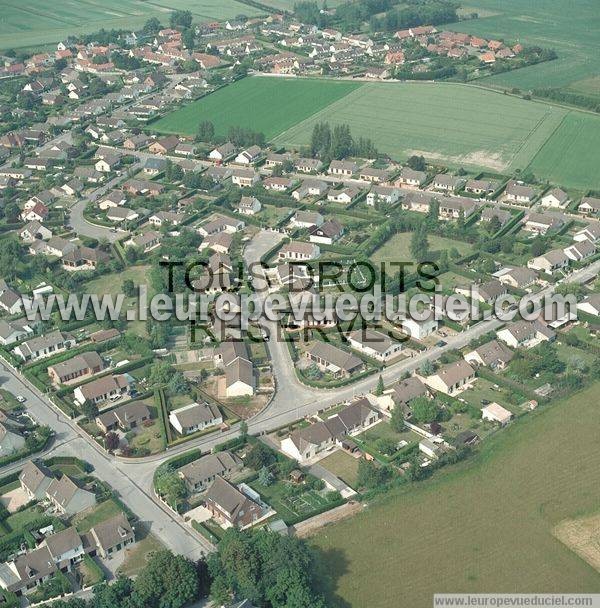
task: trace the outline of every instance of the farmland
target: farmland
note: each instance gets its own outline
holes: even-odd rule
[[[159,3],[145,0],[87,0],[83,2],[75,0],[62,0],[58,3],[48,3],[43,0],[6,0],[2,5],[2,15],[0,19],[0,49],[27,47],[57,42],[73,34],[89,33],[102,29],[140,28],[150,17],[156,17],[166,24],[171,10],[191,10],[196,21],[232,18],[240,14],[251,16],[261,13],[257,9],[233,0],[198,0],[165,0]]]
[[[430,606],[433,592],[549,592],[560,592],[573,587],[573,581],[577,581],[577,592],[597,592],[600,587],[600,575],[552,536],[552,530],[561,521],[597,512],[600,501],[600,485],[591,483],[600,465],[600,444],[596,441],[600,428],[596,396],[600,386],[597,384],[571,398],[530,415],[512,427],[485,441],[479,456],[421,485],[404,488],[350,520],[325,529],[313,543],[327,558],[328,574],[323,574],[324,587],[333,594],[327,605],[337,605],[333,595],[340,596],[345,605],[389,607],[398,606],[398,597],[403,597],[402,605],[418,607]]]
[[[600,140],[600,120],[594,116],[577,112],[571,112],[565,118],[560,126],[542,147],[532,160],[529,169],[537,177],[551,180],[564,186],[578,189],[597,188],[600,184],[597,175],[600,158],[599,144]]]
[[[575,0],[569,3],[567,11],[564,0],[545,0],[541,2],[534,0],[479,0],[469,3],[469,12],[480,12],[480,19],[453,24],[447,28],[489,38],[503,39],[508,42],[517,41],[522,43],[555,49],[559,56],[558,60],[484,78],[480,82],[491,86],[518,87],[526,90],[538,87],[573,87],[580,92],[593,93],[582,89],[591,77],[600,75],[600,40],[595,27],[590,27],[591,23],[597,22],[598,4],[596,0]]]
[[[501,171],[509,167],[525,167],[539,148],[557,127],[565,113],[563,109],[544,104],[530,102],[478,88],[461,85],[439,84],[423,84],[374,83],[364,85],[276,138],[277,143],[298,146],[308,143],[313,125],[321,120],[350,124],[354,135],[371,137],[380,150],[401,160],[413,154],[422,154],[430,159],[453,165],[467,165]]]
[[[359,83],[335,81],[304,80],[267,78],[247,78],[237,83],[221,89],[168,115],[152,125],[152,129],[164,133],[176,133],[184,135],[194,135],[200,122],[204,120],[211,120],[215,126],[216,133],[224,136],[231,126],[244,126],[263,133],[269,139],[304,120],[360,87]]]

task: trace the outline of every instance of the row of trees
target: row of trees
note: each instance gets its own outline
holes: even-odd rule
[[[357,140],[354,139],[351,132],[350,126],[346,124],[336,125],[332,128],[327,122],[316,123],[313,129],[311,140],[311,153],[313,157],[319,157],[326,162],[333,160],[341,160],[352,156],[356,156],[366,158],[374,158],[378,156],[377,150],[372,140],[367,138],[362,137]]]

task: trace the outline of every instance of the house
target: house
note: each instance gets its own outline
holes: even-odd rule
[[[84,184],[78,178],[74,178],[69,181],[61,186],[61,190],[68,196],[74,197],[79,195],[84,189]]]
[[[512,359],[515,354],[506,346],[497,340],[491,340],[472,351],[464,355],[465,360],[472,365],[479,366],[489,367],[494,370],[501,370],[505,368]]]
[[[125,139],[123,143],[123,147],[128,150],[139,150],[145,147],[152,141],[147,135],[143,134],[133,135]]]
[[[465,187],[465,191],[470,193],[482,195],[491,195],[499,188],[500,184],[497,180],[485,179],[473,179],[467,181]]]
[[[94,542],[97,554],[105,559],[129,545],[135,543],[135,536],[132,528],[127,518],[122,511],[116,515],[108,519],[94,525],[89,531],[89,535]]]
[[[600,240],[600,223],[593,223],[580,230],[573,236],[573,240],[576,242],[588,241],[594,244],[598,243]]]
[[[422,171],[416,171],[408,167],[404,167],[394,185],[406,185],[414,187],[420,187],[424,184],[427,179],[427,174]]]
[[[103,413],[96,417],[95,422],[104,434],[118,428],[125,432],[129,431],[140,426],[145,422],[151,419],[151,414],[147,405],[140,401],[132,401],[113,410]]]
[[[73,271],[92,270],[98,267],[98,263],[105,263],[111,258],[106,252],[96,249],[81,246],[77,246],[66,252],[62,257],[62,268],[68,271]]]
[[[475,202],[470,198],[455,196],[457,197],[444,197],[439,200],[439,208],[438,217],[442,220],[457,220],[461,217],[465,219],[469,218],[478,208]]]
[[[502,426],[504,426],[510,422],[512,418],[512,413],[495,402],[493,402],[481,408],[482,420],[485,420],[498,423]]]
[[[198,247],[199,251],[208,248],[218,253],[226,254],[230,251],[233,241],[233,235],[225,231],[224,231],[206,236]]]
[[[147,231],[130,239],[125,242],[125,246],[132,247],[130,246],[136,247],[146,253],[151,251],[159,246],[161,241],[161,235],[155,231]]]
[[[160,184],[147,180],[130,179],[123,184],[123,190],[135,196],[141,195],[150,196],[159,196],[164,191],[164,187]]]
[[[10,287],[2,280],[0,283],[0,309],[6,312],[10,315],[13,315],[21,312],[25,305],[24,296]]]
[[[42,464],[30,460],[25,465],[19,475],[19,481],[21,489],[25,492],[29,500],[41,500],[45,498],[47,489],[53,479],[52,471]]]
[[[585,313],[590,314],[596,316],[600,316],[600,294],[596,293],[595,294],[591,294],[582,302],[578,304],[577,308]]]
[[[195,147],[193,144],[185,143],[179,143],[174,150],[174,154],[189,157],[194,156],[195,151]]]
[[[119,223],[126,221],[131,221],[135,220],[139,218],[139,214],[135,211],[131,209],[124,207],[114,207],[108,209],[106,216],[108,220]]]
[[[245,225],[244,221],[237,218],[232,218],[225,216],[217,215],[215,218],[204,224],[198,227],[197,231],[201,236],[205,237],[223,232],[233,234],[244,229]]]
[[[22,220],[27,222],[36,221],[43,222],[48,217],[49,213],[48,207],[41,203],[37,203],[29,209],[24,210],[21,216]]]
[[[300,210],[293,215],[290,221],[290,226],[303,229],[310,229],[321,226],[324,222],[324,218],[320,213]]]
[[[344,161],[332,160],[327,172],[331,175],[349,177],[350,177],[359,171],[359,167],[356,162],[350,161]]]
[[[103,158],[99,159],[94,166],[96,170],[102,173],[106,173],[114,171],[118,168],[121,163],[121,156],[117,154],[105,154]]]
[[[538,271],[542,271],[548,274],[553,274],[558,271],[566,269],[569,265],[569,258],[562,249],[556,249],[550,251],[543,255],[529,260],[527,265],[529,269],[532,269]]]
[[[387,186],[374,186],[367,195],[366,199],[367,205],[374,206],[379,203],[384,203],[388,205],[393,205],[400,199],[400,191],[398,188]]]
[[[186,435],[223,423],[222,414],[214,404],[204,403],[191,403],[170,412],[169,415],[169,422],[178,433],[182,435]]]
[[[412,412],[410,405],[411,401],[418,398],[423,397],[431,397],[428,387],[417,376],[412,376],[408,378],[400,381],[392,388],[391,396],[395,406],[401,408],[405,419],[410,419]]]
[[[480,221],[487,223],[491,222],[495,217],[500,224],[500,228],[504,226],[511,220],[512,216],[510,212],[504,209],[492,207],[488,207],[482,210]]]
[[[554,215],[538,213],[529,213],[524,219],[523,230],[539,235],[544,235],[551,231],[555,231],[561,228],[564,224],[563,218]]]
[[[258,146],[254,145],[246,149],[236,156],[234,162],[238,164],[251,165],[257,162],[262,158],[263,154],[262,149]]]
[[[298,158],[295,162],[294,166],[295,170],[301,173],[316,173],[320,171],[323,167],[323,163],[319,159],[307,158]]]
[[[435,437],[433,438],[426,438],[422,439],[419,443],[419,450],[429,458],[438,458],[444,452],[443,442],[438,441],[434,441]]]
[[[542,323],[538,320],[532,321],[521,320],[512,323],[497,332],[497,337],[510,347],[515,348],[530,348],[538,344],[543,341],[550,341],[554,339],[556,335],[552,329]]]
[[[430,193],[418,191],[412,191],[407,193],[402,202],[402,209],[423,213],[428,213],[433,201],[437,199]]]
[[[476,299],[480,302],[491,304],[499,297],[507,294],[508,292],[507,286],[495,279],[483,283],[470,285],[470,286],[466,288],[456,287],[456,292],[467,296],[471,296],[471,287],[476,288],[477,292]]]
[[[330,245],[339,239],[344,234],[344,227],[336,220],[328,220],[320,226],[315,226],[309,230],[309,239],[311,243],[314,243]]]
[[[508,270],[498,276],[498,280],[505,285],[518,289],[525,289],[531,286],[537,281],[538,277],[537,273],[533,269],[522,267],[515,267]]]
[[[438,190],[448,192],[454,192],[460,189],[464,184],[464,179],[446,174],[437,174],[434,178],[432,182],[432,187]]]
[[[307,243],[299,241],[291,241],[286,244],[279,250],[278,257],[279,260],[302,260],[306,261],[318,258],[320,254],[320,249],[315,243]]]
[[[120,190],[114,190],[99,200],[98,206],[101,210],[105,210],[111,208],[122,206],[126,203],[127,199],[125,194]]]
[[[0,320],[0,345],[7,346],[22,340],[34,332],[32,328],[28,323],[28,319],[24,318],[13,321]]]
[[[242,187],[251,187],[257,184],[260,180],[260,175],[252,169],[233,169],[231,179],[233,184]]]
[[[568,194],[560,188],[554,188],[545,194],[541,199],[540,204],[545,207],[555,208],[559,208],[563,209],[566,208],[570,201]]]
[[[260,211],[262,207],[261,203],[257,198],[253,197],[249,197],[243,196],[238,204],[236,209],[238,213],[246,215],[254,215]]]
[[[329,185],[325,182],[318,180],[305,180],[296,190],[292,192],[292,198],[297,201],[302,200],[307,197],[321,197],[328,191]]]
[[[150,153],[157,154],[166,155],[174,151],[180,142],[178,137],[174,135],[171,135],[166,137],[160,138],[155,141],[149,145],[148,149]]]
[[[379,169],[371,167],[367,167],[362,169],[359,176],[361,180],[367,181],[376,184],[388,181],[389,177],[389,172],[384,169]]]
[[[438,329],[439,323],[435,318],[433,313],[424,319],[415,319],[409,318],[400,320],[400,326],[405,333],[417,340],[421,340],[434,333]]]
[[[69,516],[77,514],[89,508],[93,507],[96,503],[96,498],[94,493],[81,488],[67,475],[64,473],[60,479],[52,479],[46,490],[46,497],[61,514]]]
[[[143,169],[143,173],[147,175],[152,177],[156,176],[165,171],[167,164],[167,160],[163,158],[157,158],[151,157],[147,159]]]
[[[37,360],[57,353],[62,352],[75,345],[75,338],[70,334],[56,330],[43,336],[37,337],[22,343],[12,351],[24,361]]]
[[[330,192],[327,197],[327,201],[334,202],[344,204],[350,204],[360,196],[361,192],[360,188],[352,187],[347,187],[340,190],[335,190]]]
[[[219,163],[219,164],[225,162],[236,154],[236,148],[232,143],[228,142],[212,150],[209,154],[208,158],[213,161]]]
[[[381,362],[386,362],[396,357],[401,351],[402,347],[401,343],[394,341],[387,335],[379,331],[370,329],[361,329],[351,332],[347,337],[349,345],[360,352]]]
[[[178,476],[182,479],[190,492],[203,492],[210,484],[214,482],[217,476],[227,479],[243,468],[243,462],[235,455],[228,451],[222,451],[207,455],[181,467],[177,472]]]
[[[593,256],[596,252],[596,246],[592,243],[588,241],[584,241],[580,242],[577,242],[563,250],[566,256],[571,260],[575,262],[580,262]]]
[[[588,197],[583,197],[578,207],[578,211],[583,214],[588,216],[600,214],[600,198]]]
[[[521,182],[514,180],[509,180],[505,189],[505,196],[508,201],[523,204],[530,204],[534,199],[536,192],[532,187],[528,186]]]
[[[435,373],[425,379],[425,383],[431,388],[448,395],[453,395],[460,392],[469,386],[475,379],[475,371],[467,361],[463,360],[441,366]]]
[[[148,222],[152,225],[159,227],[163,226],[165,224],[169,224],[172,226],[177,226],[181,224],[185,217],[183,213],[172,212],[168,211],[159,211],[149,217]]]
[[[25,437],[22,435],[11,430],[4,424],[0,423],[0,457],[8,456],[22,449],[25,445]]]
[[[244,527],[250,525],[262,517],[263,508],[256,502],[231,484],[222,477],[217,475],[207,492],[204,499],[204,505],[211,513],[214,518],[225,526]]]
[[[305,357],[310,361],[314,362],[321,370],[331,374],[336,378],[343,378],[348,377],[352,374],[361,371],[364,367],[364,362],[359,358],[352,354],[338,348],[329,343],[318,341],[305,352]]]
[[[74,399],[80,406],[87,402],[89,403],[98,404],[108,400],[114,401],[119,399],[129,391],[129,381],[125,375],[121,374],[109,375],[97,379],[78,387],[74,391]]]
[[[269,177],[264,180],[262,186],[267,190],[271,190],[279,192],[285,192],[293,186],[294,182],[292,179],[283,177]]]
[[[325,452],[341,445],[342,441],[349,436],[359,434],[367,428],[377,423],[381,415],[371,407],[367,399],[363,398],[357,400],[336,414],[330,417],[306,427],[297,429],[281,441],[281,450],[292,458],[300,462],[306,462]]]
[[[48,367],[47,372],[53,384],[68,384],[96,374],[100,372],[104,369],[104,362],[97,352],[91,351],[77,355],[74,357]]]
[[[228,340],[223,342],[215,352],[215,360],[218,365],[222,365],[225,371],[225,397],[249,396],[253,395],[255,390],[255,382],[253,366],[248,354],[246,346],[242,341],[236,340]]]

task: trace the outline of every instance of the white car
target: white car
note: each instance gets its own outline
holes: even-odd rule
[[[27,400],[26,399],[24,396],[20,395],[19,394],[16,398],[19,403],[23,403]]]

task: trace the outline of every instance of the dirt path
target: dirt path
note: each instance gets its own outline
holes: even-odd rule
[[[363,509],[363,505],[358,502],[350,502],[333,509],[327,512],[308,519],[294,526],[295,535],[300,538],[305,538],[315,534],[321,528],[326,525],[338,522],[356,514]]]

